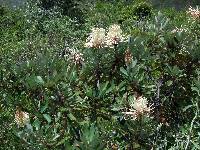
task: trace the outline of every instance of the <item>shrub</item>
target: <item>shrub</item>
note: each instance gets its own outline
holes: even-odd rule
[[[72,20],[68,16],[64,16],[56,9],[45,10],[30,2],[29,9],[13,11],[7,10],[2,17],[1,23],[9,26],[2,26],[2,32],[0,58],[1,63],[0,70],[0,109],[1,129],[0,138],[4,149],[100,149],[199,149],[199,98],[200,94],[199,67],[199,20],[193,18],[187,13],[174,11],[171,15],[166,9],[163,13],[154,11],[145,3],[134,4],[130,3],[123,6],[124,2],[98,2],[91,12],[97,15],[92,17],[90,13],[86,14],[87,19],[84,25]],[[139,18],[146,13],[150,15],[144,19]],[[121,18],[126,19],[120,24],[116,24]],[[141,14],[137,12],[141,9],[145,12]],[[126,12],[125,8],[133,8]],[[17,37],[15,33],[21,33]]]

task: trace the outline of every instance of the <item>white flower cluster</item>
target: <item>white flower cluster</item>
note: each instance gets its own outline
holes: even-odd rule
[[[187,32],[188,30],[182,27],[180,28],[178,28],[177,27],[170,32],[172,33],[183,32]]]
[[[71,61],[75,64],[83,64],[84,61],[83,54],[74,48],[67,47],[65,51],[66,51],[66,54],[64,56],[65,58]]]
[[[28,124],[30,120],[29,119],[29,114],[26,112],[24,112],[17,108],[15,115],[15,121],[19,127],[23,127],[27,124]]]
[[[91,47],[98,48],[102,47],[103,44],[104,46],[105,33],[105,29],[101,28],[93,28],[91,33],[90,34],[90,35],[87,39],[86,44],[85,42],[85,47]]]
[[[200,11],[198,7],[196,9],[191,7],[191,5],[187,12],[193,19],[199,19],[200,17]]]
[[[82,64],[84,61],[83,54],[79,52],[75,51],[73,51],[70,56],[70,59],[76,64]]]
[[[148,107],[148,103],[147,98],[141,96],[138,98],[134,98],[134,103],[133,103],[130,105],[131,109],[128,109],[130,110],[122,113],[126,115],[126,116],[130,116],[133,120],[135,120],[141,116],[145,115],[148,116],[151,110],[151,107]]]
[[[109,28],[106,38],[106,44],[107,46],[111,46],[112,47],[113,45],[117,45],[119,42],[123,42],[124,40],[124,39],[122,35],[122,31],[119,25],[114,24],[115,25],[111,25]]]
[[[133,105],[132,106],[137,112],[142,114],[146,112],[149,112],[150,110],[150,109],[147,105],[148,101],[147,103],[147,98],[140,96],[139,98],[135,99],[135,101]]]
[[[87,47],[92,48],[90,47],[96,48],[100,48],[105,46],[106,47],[113,47],[115,45],[119,44],[119,42],[123,42],[125,39],[122,34],[122,31],[119,25],[115,24],[110,26],[106,36],[106,33],[105,29],[101,28],[93,28],[92,31],[86,41],[85,47]]]
[[[79,52],[74,52],[76,53],[72,54],[72,59],[75,64],[82,64],[84,61],[83,54]]]

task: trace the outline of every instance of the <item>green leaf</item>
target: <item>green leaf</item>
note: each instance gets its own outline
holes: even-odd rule
[[[58,112],[57,115],[56,119],[55,117],[55,122],[57,122],[61,117],[61,112]]]
[[[45,84],[44,83],[44,81],[41,76],[36,76],[35,81],[37,83],[41,85]]]
[[[195,147],[196,148],[200,150],[200,145],[192,141],[191,142]]]
[[[40,129],[40,125],[41,123],[38,118],[33,122],[33,126],[37,129],[35,130],[39,130]]]
[[[103,89],[101,90],[104,91],[107,89],[107,86],[109,82],[108,80],[104,85]]]
[[[141,146],[137,143],[133,143],[133,148],[136,149],[140,148]]]
[[[135,61],[132,61],[131,66],[133,68],[136,66],[137,62],[137,60],[133,60]]]
[[[122,67],[120,67],[120,71],[125,75],[128,76],[128,74],[126,70]]]
[[[49,124],[51,121],[51,116],[47,114],[43,114],[44,117],[47,121]]]
[[[75,121],[76,119],[72,113],[69,113],[68,116],[70,119]]]
[[[186,106],[184,109],[183,107],[183,112],[184,112],[188,109],[192,107],[193,107],[193,105],[190,105]]]
[[[100,96],[101,96],[105,94],[107,87],[109,82],[107,81],[100,89],[99,97]]]
[[[58,146],[67,142],[68,141],[68,137],[66,137],[64,138],[55,145]]]
[[[86,94],[88,97],[92,97],[93,96],[93,92],[91,87],[86,87]]]
[[[200,94],[200,90],[196,87],[191,87],[192,91],[196,91],[198,94],[199,96]]]
[[[112,86],[106,90],[106,94],[111,92],[114,88],[114,86]]]
[[[45,105],[41,107],[40,112],[42,113],[46,112],[45,111],[48,107],[48,101],[46,101]]]
[[[166,84],[168,85],[166,86],[171,86],[173,83],[174,82],[170,80],[169,81],[168,80]]]

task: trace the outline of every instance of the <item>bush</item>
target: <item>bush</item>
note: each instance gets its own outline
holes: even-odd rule
[[[199,119],[200,76],[199,59],[199,20],[191,17],[189,13],[165,10],[161,12],[157,12],[144,2],[136,4],[121,2],[96,2],[95,7],[91,7],[92,12],[85,15],[85,24],[74,21],[68,16],[63,16],[60,11],[54,8],[46,10],[32,3],[22,10],[10,10],[2,8],[4,13],[1,17],[1,24],[2,32],[0,58],[1,65],[0,70],[0,107],[1,131],[0,136],[2,149],[84,149],[88,150],[99,149],[184,149],[198,149],[200,144]],[[122,19],[121,27],[117,23]]]

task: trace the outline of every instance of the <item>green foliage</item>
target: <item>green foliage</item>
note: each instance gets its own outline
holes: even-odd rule
[[[68,13],[64,15],[60,8],[65,1],[42,1],[42,3],[29,3],[25,8],[17,10],[11,10],[2,6],[0,9],[1,13],[0,64],[0,141],[1,149],[64,149],[79,150],[138,149],[199,149],[200,145],[199,113],[200,83],[199,44],[200,40],[199,33],[200,22],[191,18],[188,14],[169,9],[160,11],[154,10],[146,1],[111,1],[107,2],[101,1],[85,4],[92,11],[84,12],[83,22],[78,22]],[[121,24],[124,36],[129,40],[123,40],[112,47],[107,46],[95,47],[84,47],[87,35],[93,26],[102,27],[107,30],[110,25],[117,22]],[[22,126],[17,125],[17,121],[26,111],[29,115],[29,121]],[[142,98],[148,101],[142,105],[137,104]],[[80,5],[72,4],[66,8]],[[142,113],[137,109],[143,109]]]
[[[152,13],[152,8],[151,4],[144,1],[140,1],[136,2],[137,1],[127,2],[121,1],[107,2],[103,3],[100,1],[96,3],[95,7],[91,8],[93,9],[88,12],[88,17],[87,19],[89,24],[92,25],[109,25],[113,23],[116,23],[125,24],[126,27],[129,22],[129,24],[134,21],[137,20],[149,17]]]
[[[79,23],[83,23],[84,19],[84,13],[83,15],[84,8],[83,10],[80,6],[81,3],[82,5],[82,1],[74,0],[37,0],[37,2],[36,0],[37,6],[41,9],[48,10],[46,11],[56,8],[58,8],[60,13],[63,15],[67,16],[74,20],[77,20]],[[29,0],[29,4],[30,3],[34,4],[35,2],[35,1],[31,0]]]

